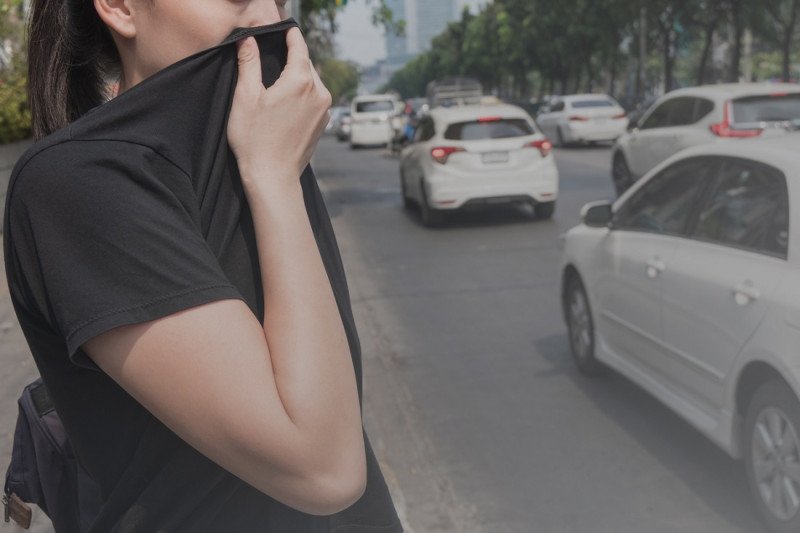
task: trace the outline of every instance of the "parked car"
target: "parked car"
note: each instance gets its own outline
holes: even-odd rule
[[[728,138],[747,139],[782,132],[793,127],[800,118],[800,85],[792,84],[754,83],[712,85],[680,89],[669,93],[655,102],[645,114],[634,129],[619,138],[612,151],[612,175],[618,195],[635,181],[668,157],[685,148]]]
[[[391,121],[393,117],[402,112],[403,105],[396,95],[383,94],[385,95],[374,95],[358,96],[352,101],[351,110],[350,143],[351,149],[363,146],[388,146],[394,134]]]
[[[775,532],[800,531],[800,315],[800,168],[797,155],[800,133],[743,143],[733,141],[707,144],[681,152],[656,167],[614,203],[602,202],[587,205],[582,212],[583,223],[566,233],[562,282],[562,303],[573,358],[581,372],[592,373],[607,365],[631,379],[688,421],[730,455],[743,461],[753,498],[766,524]]]
[[[537,123],[546,136],[554,140],[558,146],[579,142],[583,143],[603,141],[608,142],[613,141],[625,133],[628,123],[625,111],[614,99],[607,95],[599,94],[577,94],[553,98],[548,104],[542,107],[536,119]]]
[[[419,204],[423,222],[428,226],[441,222],[444,214],[458,209],[489,204],[520,202],[532,204],[536,215],[541,218],[552,218],[558,193],[558,173],[551,150],[551,143],[539,132],[530,116],[520,108],[503,104],[453,107],[440,107],[431,109],[429,114],[421,118],[412,143],[402,151],[400,166],[401,185],[404,205]]]
[[[338,119],[345,113],[349,113],[349,108],[342,106],[335,106],[330,109],[330,118],[328,124],[326,125],[325,132],[327,134],[335,134],[336,130],[336,124]]]
[[[348,141],[350,137],[352,119],[350,109],[346,109],[335,119],[333,129],[334,133],[338,141],[343,142]]]

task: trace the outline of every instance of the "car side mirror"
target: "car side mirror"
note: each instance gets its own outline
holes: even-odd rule
[[[581,212],[582,223],[589,227],[602,228],[610,227],[613,219],[613,212],[611,203],[607,201],[590,202],[584,206]]]

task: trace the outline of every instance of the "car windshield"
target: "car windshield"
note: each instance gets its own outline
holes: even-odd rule
[[[393,103],[388,100],[383,100],[379,101],[370,101],[358,102],[356,105],[356,111],[360,113],[379,112],[389,112],[393,111],[394,107]]]
[[[733,123],[737,125],[751,125],[765,122],[770,123],[797,123],[800,119],[800,94],[783,94],[779,95],[764,95],[742,98],[733,101]]]
[[[455,123],[447,127],[444,134],[444,138],[450,140],[462,140],[464,141],[497,139],[518,137],[532,135],[534,131],[530,124],[524,119],[502,119],[480,120]]]
[[[580,100],[571,102],[571,107],[576,109],[583,108],[593,108],[614,107],[615,105],[612,101],[606,100],[593,99],[591,100]]]

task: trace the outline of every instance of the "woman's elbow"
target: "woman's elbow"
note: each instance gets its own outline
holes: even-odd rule
[[[358,465],[339,470],[336,474],[327,474],[318,476],[314,483],[315,487],[314,491],[315,496],[314,501],[310,503],[311,509],[304,512],[316,515],[332,515],[349,508],[359,500],[365,492],[367,483],[366,461],[362,460]]]

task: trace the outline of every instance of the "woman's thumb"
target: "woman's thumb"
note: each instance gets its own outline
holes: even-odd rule
[[[239,83],[252,87],[257,83],[260,87],[262,83],[260,57],[259,50],[256,41],[252,36],[237,42],[238,66],[238,71]]]

